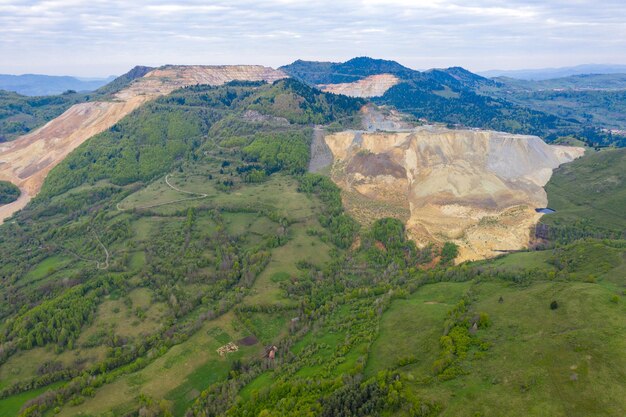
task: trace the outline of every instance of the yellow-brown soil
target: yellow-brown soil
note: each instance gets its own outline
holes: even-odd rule
[[[583,148],[548,145],[538,137],[515,135],[491,131],[457,130],[426,126],[406,132],[342,132],[326,136],[325,140],[334,157],[332,178],[344,191],[347,209],[363,222],[368,223],[367,214],[377,212],[366,207],[371,202],[374,207],[384,205],[387,209],[377,211],[406,221],[409,236],[421,245],[433,242],[455,241],[460,247],[459,261],[483,259],[497,255],[498,251],[521,249],[528,245],[531,227],[541,218],[534,208],[547,206],[547,197],[543,188],[555,168],[584,154]]]

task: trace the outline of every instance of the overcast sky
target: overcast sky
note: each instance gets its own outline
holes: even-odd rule
[[[226,1],[68,0],[33,1],[0,0],[0,73],[35,73],[92,76],[118,75],[139,64],[153,66],[165,64],[262,64],[276,67],[300,59],[341,61],[363,55],[396,60],[415,69],[461,65],[471,70],[535,68],[594,63],[626,64],[626,0],[312,0],[230,0]]]

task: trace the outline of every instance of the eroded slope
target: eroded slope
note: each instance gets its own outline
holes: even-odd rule
[[[110,101],[91,102],[74,105],[60,116],[40,128],[9,143],[0,145],[0,180],[7,180],[19,186],[23,195],[14,203],[0,207],[0,223],[14,212],[24,207],[32,197],[38,193],[45,178],[51,169],[64,159],[70,152],[89,138],[111,127],[125,116],[146,102],[185,86],[199,84],[220,85],[233,80],[267,81],[272,82],[287,76],[281,71],[261,66],[240,65],[242,66],[168,66],[151,71],[114,95],[114,99]]]
[[[582,155],[584,150],[580,148],[548,145],[539,138],[488,131],[456,130],[427,126],[404,132],[343,132],[327,136],[325,140],[334,156],[333,179],[345,192],[345,201],[349,210],[363,223],[383,215],[404,219],[411,237],[419,244],[452,240],[460,246],[459,261],[481,259],[493,256],[503,251],[519,249],[528,245],[531,226],[541,217],[534,208],[547,206],[547,197],[543,187],[549,179],[553,169]]]

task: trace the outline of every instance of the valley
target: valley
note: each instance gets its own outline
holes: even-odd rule
[[[348,64],[294,62],[288,71],[255,66],[169,66],[142,71],[107,85],[109,99],[79,103],[34,132],[2,145],[0,174],[23,190],[16,201],[5,205],[7,220],[0,227],[0,417],[173,416],[289,416],[499,417],[504,409],[512,416],[614,416],[626,413],[626,323],[626,232],[624,222],[624,148],[605,149],[549,143],[534,135],[448,125],[382,101],[416,73],[391,61],[374,62],[387,77],[369,73],[372,62],[358,58]],[[448,82],[481,82],[458,69],[418,76]],[[426,101],[440,105],[466,93],[436,85]],[[531,113],[527,128],[535,131],[545,116],[514,108],[508,118]],[[496,106],[499,118],[509,105],[463,98],[460,105]],[[340,93],[331,94],[300,80],[305,77]],[[456,117],[459,103],[436,110]],[[534,210],[545,206],[557,211],[546,216]]]

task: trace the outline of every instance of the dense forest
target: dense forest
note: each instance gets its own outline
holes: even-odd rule
[[[549,415],[621,415],[626,409],[624,336],[626,244],[619,234],[560,236],[567,226],[573,231],[593,207],[578,212],[572,203],[575,191],[603,187],[592,206],[613,210],[623,204],[623,196],[610,192],[621,185],[623,155],[602,150],[553,176],[560,194],[547,190],[553,204],[566,215],[549,224],[556,235],[538,237],[537,249],[507,255],[493,260],[455,265],[456,245],[416,247],[399,220],[382,218],[365,228],[343,211],[341,191],[327,176],[306,172],[314,128],[345,129],[357,127],[362,100],[327,94],[292,79],[272,83],[233,82],[220,87],[198,86],[183,88],[141,107],[107,131],[82,144],[51,172],[37,198],[0,227],[0,416],[422,416],[499,416],[505,408],[510,416]],[[600,216],[589,220],[600,229]],[[600,180],[609,171],[613,182]]]

